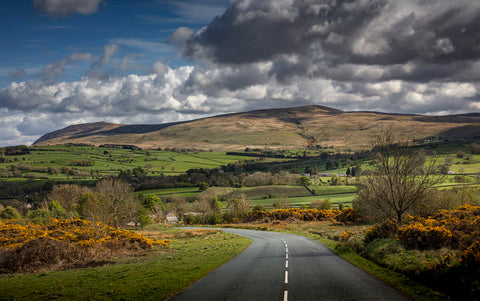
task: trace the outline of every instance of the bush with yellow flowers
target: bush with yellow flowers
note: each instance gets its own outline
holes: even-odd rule
[[[375,239],[379,239],[392,238],[396,237],[397,231],[398,231],[398,227],[396,223],[392,221],[386,221],[378,224],[376,224],[365,231],[365,235],[364,240],[367,243],[374,241]]]
[[[418,222],[414,222],[416,223],[411,223],[399,228],[397,234],[398,239],[403,242],[407,245],[414,248],[421,249],[427,249],[431,248],[436,249],[443,247],[450,246],[453,236],[450,230],[448,230],[445,226],[441,225],[431,225]]]
[[[480,206],[465,205],[453,210],[440,210],[430,217],[408,216],[403,225],[398,225],[392,221],[383,222],[370,228],[365,232],[363,254],[378,263],[402,272],[424,284],[448,295],[453,299],[464,300],[480,300]]]
[[[259,211],[254,211],[249,213],[244,217],[244,221],[250,222],[253,221],[269,221],[278,220],[282,221],[287,220],[314,221],[332,220],[340,214],[342,210],[330,210],[308,209],[303,209],[291,208],[289,209],[276,209],[271,212]]]
[[[153,240],[134,232],[110,227],[101,223],[74,218],[70,220],[62,220],[52,219],[48,225],[30,223],[25,220],[9,220],[5,222],[0,222],[0,273],[19,272],[26,272],[52,268],[58,269],[66,266],[79,265],[83,261],[92,261],[102,258],[111,258],[131,254],[140,251],[150,249],[156,245],[168,247],[170,240]]]

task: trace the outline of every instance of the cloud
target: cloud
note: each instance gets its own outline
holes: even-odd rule
[[[105,72],[108,67],[124,70],[132,68],[133,54],[117,58],[120,47],[136,48],[153,53],[169,53],[167,44],[136,39],[111,39],[100,55],[84,54],[76,52],[64,59],[45,66],[41,77],[11,84],[0,91],[0,125],[9,130],[7,138],[0,137],[0,145],[13,141],[29,141],[37,134],[55,130],[69,124],[102,120],[125,123],[161,123],[264,108],[286,107],[315,104],[328,106],[347,111],[364,110],[401,113],[432,114],[466,113],[480,111],[480,2],[467,0],[452,1],[442,0],[367,0],[344,1],[332,0],[232,0],[227,10],[199,31],[180,26],[166,41],[176,46],[184,57],[192,61],[196,65],[171,68],[165,56],[152,63],[146,75],[131,74],[127,76]],[[67,63],[74,60],[94,60],[89,71],[80,79],[70,82],[60,82]],[[214,1],[201,2],[214,5]],[[43,125],[35,129],[37,123]]]
[[[69,56],[57,62],[52,63],[48,64],[44,67],[39,75],[45,83],[50,84],[58,82],[64,73],[64,68],[66,64],[72,61],[87,61],[92,59],[92,53],[74,53]]]
[[[155,61],[151,68],[150,68],[148,72],[162,76],[166,74],[169,68],[167,64],[164,63],[159,61]]]
[[[184,27],[179,27],[178,29],[174,31],[174,33],[167,38],[167,42],[171,43],[175,45],[180,46],[184,44],[191,39],[194,35],[194,30],[190,28]]]
[[[40,135],[72,124],[102,120],[121,123],[160,123],[199,118],[226,113],[265,108],[288,107],[312,104],[324,105],[347,111],[360,110],[370,110],[387,112],[435,114],[442,113],[458,113],[476,111],[480,108],[479,103],[480,88],[478,84],[455,82],[418,83],[395,80],[373,83],[336,81],[320,78],[299,78],[285,83],[268,76],[272,65],[259,63],[236,67],[186,66],[174,69],[158,62],[152,68],[159,72],[144,76],[135,75],[100,78],[85,76],[80,80],[72,82],[63,82],[47,85],[45,82],[33,79],[25,82],[13,83],[0,91],[0,119],[9,116],[22,116],[13,120],[0,122],[9,135],[0,137],[0,145],[24,143],[34,140]]]
[[[351,76],[339,75],[345,69],[374,67],[383,71],[372,80],[386,80],[399,79],[415,81],[440,80],[458,75],[456,63],[468,68],[480,59],[480,17],[480,2],[466,0],[454,1],[443,0],[433,1],[407,0],[401,2],[392,0],[352,1],[311,0],[260,0],[254,1],[234,0],[222,16],[216,18],[206,27],[180,44],[181,54],[192,60],[208,60],[221,64],[237,65],[273,61],[275,75],[282,79],[302,73],[306,76],[332,78],[349,81],[356,80],[354,71]],[[432,65],[437,65],[442,72],[430,72]],[[175,32],[170,38],[178,42],[179,32]]]
[[[110,44],[105,45],[103,49],[103,53],[99,58],[97,61],[93,62],[91,66],[89,71],[87,73],[89,77],[94,77],[98,78],[103,77],[106,75],[102,72],[102,68],[106,65],[105,64],[109,62],[111,57],[119,50],[119,46],[117,44],[113,43],[108,43]]]
[[[80,14],[87,15],[92,14],[98,11],[101,0],[34,0],[33,5],[33,9],[40,12],[48,14],[51,18],[56,18],[59,16],[68,16],[74,14]]]
[[[127,38],[116,38],[118,39],[113,39],[110,44],[113,45],[119,45],[142,50],[155,53],[164,53],[170,51],[172,47],[169,45],[164,43],[158,42],[147,41],[135,38],[125,39]]]
[[[225,8],[228,4],[229,0],[211,0],[179,1],[171,0],[165,1],[162,1],[162,9],[169,12],[168,16],[165,15],[145,14],[135,16],[151,24],[163,24],[167,23],[176,24],[205,24],[211,21],[215,17],[222,14],[225,10]]]
[[[207,23],[213,18],[217,16],[222,14],[225,10],[225,1],[197,1],[193,2],[173,1],[166,1],[175,7],[174,12],[180,16],[182,20],[189,20],[190,22],[203,23]]]
[[[24,69],[16,67],[14,71],[12,71],[9,75],[10,78],[17,79],[21,78],[26,75],[26,71]]]

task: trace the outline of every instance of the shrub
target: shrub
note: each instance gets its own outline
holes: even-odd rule
[[[206,222],[209,224],[213,225],[222,223],[222,218],[217,213],[213,213],[207,218]]]
[[[340,212],[335,218],[336,221],[341,224],[347,225],[351,225],[360,223],[363,221],[359,214],[352,208],[348,208],[340,211]]]
[[[475,241],[474,243],[460,254],[460,258],[461,262],[469,266],[480,266],[480,243],[479,241]]]
[[[374,241],[376,239],[381,239],[392,238],[396,236],[398,228],[396,223],[392,221],[386,221],[379,224],[376,224],[368,229],[365,234],[364,241],[367,243]]]
[[[301,209],[292,208],[288,209],[276,209],[271,212],[259,211],[254,211],[249,213],[244,217],[244,221],[255,221],[264,220],[262,221],[271,220],[289,220],[314,221],[333,220],[341,212],[338,210],[329,210],[307,209]]]
[[[40,237],[29,241],[14,250],[9,250],[2,252],[2,258],[0,261],[0,273],[27,272],[33,272],[39,269],[56,264],[63,264],[75,262],[77,258],[81,258],[80,250],[71,246],[65,241],[60,241],[53,239],[44,237]]]
[[[202,222],[202,216],[199,215],[187,214],[185,216],[184,214],[183,220],[184,224],[190,225],[193,224],[201,224]]]
[[[152,240],[134,232],[113,228],[100,223],[95,223],[85,220],[76,219],[68,220],[51,219],[50,225],[43,225],[28,223],[24,220],[11,220],[7,222],[0,222],[0,272],[25,272],[82,262],[104,258],[114,257],[149,249],[154,245],[168,246],[170,240]]]
[[[288,208],[289,204],[287,200],[283,199],[279,200],[278,200],[272,203],[272,206],[277,209]]]
[[[436,249],[450,245],[452,240],[452,235],[451,231],[444,226],[438,226],[426,225],[421,223],[415,222],[417,223],[411,223],[399,228],[397,234],[398,239],[403,242],[407,245],[414,248],[423,249],[429,249],[433,248]]]
[[[232,223],[233,221],[233,217],[231,213],[230,212],[226,212],[222,214],[222,219],[224,223]]]
[[[351,238],[353,237],[355,233],[348,230],[345,230],[340,236],[340,241],[345,242],[346,242]]]
[[[60,219],[64,219],[68,218],[68,215],[65,210],[60,204],[58,201],[51,201],[49,205],[49,209],[51,213],[52,217]]]
[[[144,195],[142,202],[142,206],[151,211],[154,210],[155,206],[158,204],[164,207],[162,200],[161,199],[161,198],[154,194],[149,194],[145,196]],[[164,212],[166,210],[163,208]]]
[[[29,220],[33,223],[38,224],[43,224],[45,225],[49,223],[50,221],[50,213],[48,210],[44,209],[38,209],[28,212],[27,216]]]
[[[313,209],[317,209],[324,210],[331,209],[333,208],[333,204],[329,198],[327,198],[323,200],[315,200],[310,203],[309,207]]]
[[[17,209],[13,208],[14,207],[7,206],[7,207],[1,210],[0,213],[0,219],[17,219],[21,218],[21,216]]]
[[[256,205],[252,208],[252,211],[265,211],[265,207],[261,205],[258,204]]]

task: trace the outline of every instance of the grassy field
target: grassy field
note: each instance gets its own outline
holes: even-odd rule
[[[121,170],[132,170],[136,168],[141,168],[149,175],[177,175],[183,173],[192,168],[201,168],[210,169],[215,168],[251,158],[242,156],[233,156],[218,152],[180,153],[176,152],[152,150],[139,150],[104,148],[91,146],[70,146],[61,145],[57,146],[37,146],[31,147],[31,154],[6,156],[0,161],[0,179],[22,186],[31,187],[44,185],[49,179],[59,183],[65,182],[79,184],[94,183],[99,177],[112,174],[118,175]],[[0,197],[9,197],[2,195],[0,192]]]
[[[116,260],[115,264],[94,268],[88,268],[36,274],[0,275],[0,300],[44,300],[48,299],[63,300],[163,300],[201,278],[242,251],[251,243],[249,239],[221,232],[208,230],[182,230],[156,225],[140,233],[155,238],[167,238],[172,239],[171,247],[156,249],[146,256]]]
[[[273,203],[280,202],[285,202],[290,206],[297,207],[310,204],[312,201],[330,199],[336,205],[343,203],[348,206],[351,206],[351,203],[356,194],[358,187],[353,185],[335,186],[311,186],[309,188],[315,191],[315,196],[303,186],[271,185],[273,186],[245,187],[240,188],[222,187],[212,187],[196,195],[199,197],[209,197],[216,196],[220,199],[229,199],[238,197],[242,194],[245,194],[251,206],[259,205],[266,207],[273,207]],[[169,195],[171,191],[177,191],[177,195],[182,195],[182,190],[178,189],[169,189],[167,190],[156,190],[148,191],[164,197]],[[223,202],[224,207],[227,205]]]
[[[108,174],[113,172],[140,167],[146,170],[148,174],[171,173],[177,174],[185,172],[189,169],[194,168],[214,168],[247,159],[241,156],[232,156],[217,152],[179,153],[175,152],[152,150],[137,150],[123,149],[103,148],[91,146],[35,146],[31,148],[31,154],[15,156],[7,156],[6,162],[0,164],[0,170],[9,168],[13,165],[27,164],[34,167],[44,167],[59,168],[67,166],[76,166],[71,163],[80,160],[90,160],[93,164],[90,166],[79,166],[77,167],[87,171],[93,171],[103,174]]]
[[[94,184],[99,177],[112,174],[117,174],[122,170],[132,170],[139,167],[149,175],[176,175],[184,173],[189,169],[196,168],[210,169],[233,163],[252,159],[252,157],[227,155],[221,152],[191,152],[187,153],[153,150],[139,150],[84,146],[57,145],[59,146],[37,146],[31,147],[31,153],[26,155],[6,156],[0,166],[0,180],[15,183],[20,189],[43,186],[49,179],[59,183]],[[211,188],[205,193],[200,193],[197,189],[192,187],[140,191],[145,194],[156,194],[162,196],[178,195],[187,198],[206,195],[215,195],[221,197],[232,197],[239,193],[245,193],[253,205],[260,205],[269,206],[274,202],[283,201],[299,206],[307,204],[314,200],[329,198],[335,203],[342,202],[348,205],[354,197],[358,188],[341,188],[342,186],[324,186],[310,187],[315,190],[316,196],[301,187],[288,187],[277,186],[233,189],[229,188]],[[465,146],[461,147],[454,143],[447,143],[433,149],[439,154],[438,163],[443,165],[448,155],[451,163],[449,168],[456,174],[446,177],[443,186],[456,183],[455,175],[466,175],[469,185],[478,182],[478,175],[480,171],[480,154],[472,154],[472,148]],[[263,163],[276,162],[275,168],[292,168],[301,174],[306,167],[316,166],[319,172],[338,173],[346,173],[346,167],[325,171],[325,163],[318,158],[312,160],[307,157],[306,161],[285,162],[288,159],[278,159],[264,158],[255,162]],[[372,167],[364,160],[359,160],[354,164],[361,164],[364,171]],[[286,151],[282,153],[289,155],[302,155],[303,151]],[[323,177],[314,181],[317,185],[320,180],[325,184],[329,181],[331,177]],[[0,198],[9,199],[7,191],[0,191]],[[89,162],[84,166],[77,166],[77,162]],[[315,151],[305,151],[306,155],[314,155]],[[345,178],[341,178],[343,184]]]
[[[200,191],[199,191],[198,187],[181,187],[177,188],[165,188],[161,189],[143,190],[138,192],[141,193],[145,195],[152,194],[158,195],[158,196],[162,197],[166,197],[174,195],[183,197],[187,198],[192,197],[202,192]]]

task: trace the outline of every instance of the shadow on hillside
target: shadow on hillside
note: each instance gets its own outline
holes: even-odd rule
[[[95,130],[90,130],[81,132],[76,134],[71,137],[73,138],[79,138],[88,136],[92,134],[99,135],[109,136],[113,135],[126,134],[143,134],[158,131],[165,128],[176,125],[188,122],[187,120],[182,122],[178,122],[161,124],[152,124],[126,125],[115,128],[110,130],[95,132]]]
[[[448,123],[480,123],[480,113],[471,113],[469,114],[454,115],[444,116],[421,116],[413,119],[413,120],[423,122],[427,122]]]
[[[480,137],[480,125],[466,125],[468,126],[463,126],[455,128],[450,129],[440,133],[439,136],[441,137],[456,138],[454,139],[465,138],[475,138]]]

